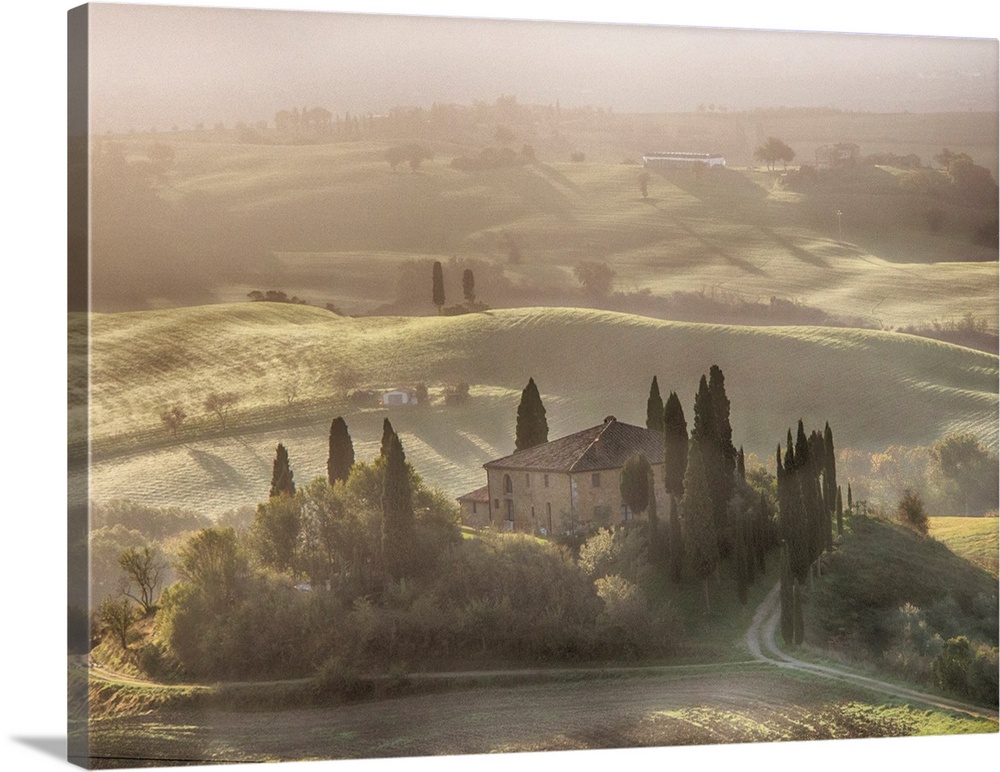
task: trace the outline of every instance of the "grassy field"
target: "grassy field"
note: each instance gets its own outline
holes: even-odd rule
[[[954,430],[972,431],[991,447],[997,447],[997,356],[897,333],[828,328],[731,327],[667,322],[616,313],[571,309],[516,309],[453,317],[344,318],[316,308],[286,304],[244,303],[93,316],[92,408],[93,494],[97,499],[134,498],[147,504],[190,506],[205,512],[253,504],[266,494],[276,442],[285,442],[299,482],[325,473],[327,433],[333,416],[345,415],[360,460],[376,455],[383,417],[389,416],[418,472],[454,496],[483,485],[482,464],[513,450],[513,427],[519,393],[530,376],[540,385],[552,439],[600,422],[608,414],[628,422],[643,424],[650,379],[657,374],[662,394],[676,389],[688,414],[700,376],[717,363],[725,373],[736,443],[768,459],[800,416],[811,427],[830,421],[839,447],[881,448],[891,444],[924,444]],[[428,384],[432,404],[386,410],[348,405],[341,384],[346,376],[353,389]],[[234,391],[240,398],[225,426],[202,405],[212,391]],[[162,425],[158,414],[170,404],[182,404],[190,417],[175,438]],[[469,383],[471,397],[465,405],[444,406],[440,390],[458,380]],[[77,390],[72,414],[85,421]]]
[[[994,213],[906,183],[913,173],[873,166],[834,176],[810,192],[793,192],[782,184],[782,172],[746,167],[757,137],[779,132],[798,149],[796,162],[812,163],[816,145],[833,141],[856,141],[863,152],[920,153],[926,165],[944,145],[996,170],[995,116],[814,116],[769,114],[758,116],[643,116],[628,130],[568,126],[560,144],[536,137],[537,164],[471,172],[452,169],[450,160],[491,143],[488,137],[430,141],[436,155],[417,172],[391,170],[383,159],[388,140],[305,145],[251,145],[228,141],[204,141],[185,133],[112,138],[130,158],[141,158],[154,142],[172,146],[174,164],[150,185],[124,189],[115,176],[96,174],[94,206],[94,303],[105,311],[243,299],[250,289],[281,289],[322,307],[330,302],[350,313],[364,313],[402,298],[404,311],[430,313],[429,289],[414,299],[412,286],[400,286],[400,266],[410,260],[476,259],[503,277],[503,287],[480,287],[480,299],[495,307],[548,303],[579,291],[572,268],[583,259],[607,262],[614,270],[619,291],[732,293],[748,300],[788,299],[876,327],[920,325],[969,313],[997,327],[997,250],[973,243],[972,230]],[[641,159],[642,151],[673,142],[686,147],[706,144],[730,155],[731,167],[697,176],[688,172],[652,175],[647,199],[639,194],[640,167],[622,159]],[[586,163],[570,163],[565,141],[588,150]],[[935,230],[927,225],[926,211],[939,208],[943,220]],[[509,261],[510,240],[520,245],[520,261]],[[941,172],[926,172],[946,186]]]
[[[996,722],[968,718],[938,709],[919,709],[874,697],[859,688],[747,666],[718,672],[680,672],[629,678],[562,682],[406,696],[386,701],[305,709],[240,711],[223,707],[108,716],[90,722],[91,751],[98,767],[124,766],[121,760],[263,761],[331,758],[338,759],[747,742],[996,732]]]
[[[929,533],[937,540],[943,543],[956,554],[990,572],[994,577],[998,577],[998,555],[1000,551],[998,544],[998,522],[995,518],[939,517],[930,517],[929,522]]]

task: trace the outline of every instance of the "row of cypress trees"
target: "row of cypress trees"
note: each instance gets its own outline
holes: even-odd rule
[[[415,522],[410,476],[402,444],[389,419],[384,418],[379,463],[382,468],[382,556],[388,576],[397,581],[407,576],[412,568],[411,559]],[[327,466],[329,485],[346,482],[355,461],[353,443],[345,420],[339,416],[332,421],[329,436],[329,452]],[[268,502],[295,498],[296,490],[287,448],[280,442],[276,448]],[[271,513],[281,509],[262,505],[258,513]]]
[[[780,516],[779,526],[782,543],[781,606],[781,633],[786,642],[800,644],[803,638],[802,588],[809,577],[814,566],[817,573],[821,570],[820,558],[824,552],[832,552],[834,522],[839,535],[843,529],[843,501],[836,475],[836,462],[832,431],[828,422],[822,432],[814,429],[807,437],[803,421],[799,420],[794,443],[790,428],[787,434],[784,457],[779,443],[776,453],[777,483]]]
[[[720,562],[728,558],[734,562],[738,596],[741,603],[747,603],[749,587],[766,568],[766,552],[778,544],[774,532],[772,507],[763,491],[754,491],[746,481],[744,448],[734,446],[730,416],[731,404],[726,392],[724,375],[720,367],[712,365],[707,376],[702,375],[695,397],[693,426],[689,436],[683,408],[676,392],[671,392],[664,404],[654,375],[647,401],[647,428],[664,432],[664,482],[670,503],[666,550],[671,578],[679,584],[686,564],[703,585],[707,607],[709,603],[708,580],[718,574]]]

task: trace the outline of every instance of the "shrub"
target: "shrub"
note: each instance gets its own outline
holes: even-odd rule
[[[910,489],[906,489],[897,506],[897,512],[900,522],[923,535],[928,534],[928,517],[921,498]]]
[[[933,672],[938,686],[945,690],[960,694],[964,693],[967,685],[970,666],[973,660],[973,650],[967,637],[961,636],[948,640],[941,651],[935,659],[933,665]]]

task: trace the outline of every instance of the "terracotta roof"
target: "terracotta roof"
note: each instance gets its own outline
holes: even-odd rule
[[[488,486],[483,486],[483,487],[462,495],[457,498],[458,501],[464,501],[487,502],[489,501],[489,493]]]
[[[651,464],[663,463],[663,435],[658,432],[612,420],[605,423],[529,449],[486,463],[483,468],[495,469],[533,470],[559,472],[574,472],[620,468],[630,456],[638,452],[643,453]]]

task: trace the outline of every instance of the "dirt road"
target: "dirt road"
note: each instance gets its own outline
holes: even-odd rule
[[[746,635],[746,644],[755,659],[782,668],[807,672],[828,678],[854,684],[905,700],[962,713],[973,717],[997,720],[998,711],[968,704],[917,691],[841,668],[807,662],[789,655],[780,649],[777,643],[776,634],[780,619],[780,585],[776,584],[757,609]]]

